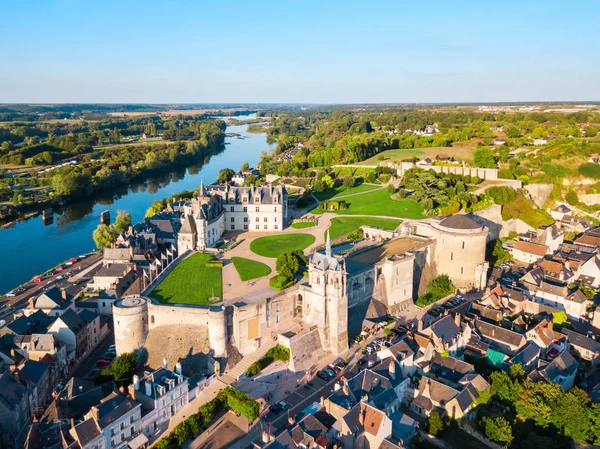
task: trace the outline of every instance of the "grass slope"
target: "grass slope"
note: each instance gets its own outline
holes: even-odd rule
[[[271,268],[263,263],[240,257],[232,257],[231,259],[242,281],[245,281],[255,279],[269,275],[271,272]]]
[[[349,205],[349,209],[336,211],[334,212],[339,215],[381,215],[402,218],[420,219],[425,218],[422,207],[419,203],[409,199],[399,200],[392,199],[387,189],[382,189],[347,198],[345,200]],[[325,212],[320,206],[311,210],[310,213],[321,214]]]
[[[331,225],[329,229],[331,239],[334,239],[340,236],[353,231],[361,226],[367,225],[390,230],[395,230],[400,225],[401,221],[399,220],[385,219],[373,217],[336,217],[331,220]]]
[[[323,201],[335,198],[342,196],[366,192],[380,187],[373,185],[364,184],[360,184],[356,186],[348,188],[341,184],[333,187],[333,188],[323,192],[313,192],[316,197],[321,201]]]
[[[216,303],[208,301],[213,295],[220,298],[222,297],[222,267],[206,267],[206,262],[215,258],[212,254],[198,253],[189,257],[177,265],[173,271],[150,293],[150,296],[162,303],[175,303],[186,304],[209,305]]]
[[[464,146],[442,147],[403,149],[390,150],[384,151],[366,160],[359,163],[359,165],[378,165],[381,161],[380,156],[384,156],[384,161],[391,162],[395,162],[414,157],[418,157],[422,159],[428,157],[433,159],[437,154],[446,154],[453,157],[457,160],[464,160],[467,162],[473,162],[473,154],[476,148],[476,145],[466,145]]]
[[[288,253],[300,249],[302,250],[314,243],[315,237],[309,234],[297,233],[299,234],[283,234],[264,237],[259,238],[251,242],[250,247],[251,251],[261,256],[275,258],[284,253]]]

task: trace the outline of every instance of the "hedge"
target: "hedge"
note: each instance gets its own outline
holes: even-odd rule
[[[216,398],[211,401],[200,406],[197,413],[188,417],[185,421],[177,425],[169,435],[159,440],[154,447],[157,449],[176,449],[180,447],[189,439],[199,434],[209,426],[215,419],[219,411],[229,409],[240,414],[250,421],[254,421],[259,416],[259,406],[258,402],[248,395],[232,387],[229,386],[219,392]]]
[[[272,363],[277,360],[285,361],[289,361],[290,355],[290,350],[287,348],[278,344],[274,347],[269,350],[266,354],[257,361],[250,366],[246,372],[246,376],[250,377],[256,374],[268,366]]]
[[[273,277],[272,277],[269,282],[271,287],[274,288],[279,291],[283,290],[293,285],[295,281],[296,280],[292,277],[291,279],[285,276],[281,275],[277,275]]]

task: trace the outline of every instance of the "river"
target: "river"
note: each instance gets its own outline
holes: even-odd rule
[[[251,166],[259,161],[261,151],[273,149],[273,145],[267,144],[265,134],[246,133],[248,125],[227,126],[226,132],[240,134],[245,138],[225,137],[225,150],[211,157],[205,163],[175,170],[162,176],[148,179],[145,183],[122,188],[110,193],[99,194],[90,199],[74,203],[58,213],[54,217],[54,224],[43,226],[41,215],[18,223],[11,227],[0,230],[0,294],[6,292],[41,273],[72,257],[96,249],[91,234],[100,222],[101,211],[109,210],[113,221],[118,210],[125,210],[131,214],[134,223],[142,220],[153,200],[159,200],[182,190],[191,190],[199,186],[201,179],[206,183],[214,182],[220,169],[228,167],[236,170],[245,162],[249,162]],[[255,114],[243,117],[234,117],[239,120],[255,118]]]

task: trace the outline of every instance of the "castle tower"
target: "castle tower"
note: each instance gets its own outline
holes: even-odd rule
[[[116,351],[118,355],[129,352],[133,352],[143,347],[145,343],[148,333],[148,305],[146,299],[139,297],[128,297],[113,303],[113,318],[115,341]]]

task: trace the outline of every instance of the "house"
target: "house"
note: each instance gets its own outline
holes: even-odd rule
[[[507,361],[509,365],[517,364],[521,364],[522,368],[528,373],[537,366],[538,361],[540,356],[540,347],[536,344],[532,342],[528,342],[523,348]]]
[[[86,357],[89,352],[95,345],[91,328],[96,328],[99,322],[99,318],[97,315],[90,321],[90,325],[79,315],[72,310],[69,310],[55,320],[55,322],[48,328],[48,334],[52,334],[60,341],[66,345],[67,353],[67,357],[71,365],[75,364],[75,360]]]
[[[91,286],[96,290],[104,291],[105,290],[112,290],[116,289],[121,280],[124,279],[128,280],[130,286],[137,278],[136,268],[134,264],[124,263],[107,263],[102,266],[94,276],[93,281]]]
[[[581,233],[585,232],[591,229],[592,225],[590,221],[584,218],[571,215],[564,215],[560,222],[562,227],[572,232]],[[577,239],[574,243],[583,245],[585,243],[577,243]],[[595,245],[598,246],[598,244]]]
[[[561,331],[567,338],[569,351],[576,359],[580,364],[580,368],[585,371],[588,372],[595,370],[600,363],[600,343],[590,336],[586,336],[569,329],[564,329]]]
[[[52,334],[33,334],[29,335],[13,335],[13,344],[21,351],[28,360],[43,361],[48,356],[52,356],[54,363],[52,368],[58,371],[55,375],[57,382],[60,377],[67,375],[67,354],[66,345],[60,341]]]
[[[431,378],[446,384],[454,388],[460,388],[462,379],[468,374],[476,373],[473,365],[452,357],[443,357],[438,353],[436,353],[431,361],[427,374]]]
[[[420,382],[418,387],[417,396],[411,403],[411,410],[422,416],[429,416],[433,411],[437,411],[441,416],[448,416],[455,419],[460,419],[468,413],[474,404],[475,400],[479,397],[479,393],[474,385],[469,383],[463,387],[462,392],[443,383],[427,377],[423,377]]]
[[[420,330],[421,334],[429,337],[438,352],[446,351],[453,355],[465,346],[470,337],[470,328],[466,325],[464,329],[461,326],[461,315],[457,313],[454,317],[447,315],[435,322],[428,328]]]
[[[493,143],[494,146],[499,146],[506,145],[506,141],[502,139],[495,139]]]
[[[265,448],[276,449],[286,448],[299,449],[307,448],[322,449],[326,449],[329,445],[329,440],[327,436],[328,428],[321,421],[311,414],[306,414],[297,422],[277,436],[272,443],[266,445]]]
[[[551,346],[555,339],[552,322],[544,319],[539,322],[533,327],[525,332],[528,341],[535,343],[538,347],[544,350]]]
[[[524,347],[526,343],[526,339],[524,335],[506,329],[480,320],[474,320],[474,330],[493,348],[507,355],[515,355],[520,349]]]
[[[571,320],[581,321],[587,312],[588,299],[580,289],[570,290],[566,284],[559,284],[549,281],[542,281],[533,296],[534,301],[554,308],[565,312]]]
[[[141,404],[127,397],[117,393],[113,393],[101,401],[98,405],[93,406],[85,416],[85,420],[69,430],[69,434],[78,445],[80,449],[123,449],[134,446],[128,444],[141,434]],[[146,443],[135,445],[136,449],[146,444]]]
[[[544,278],[552,281],[559,282],[563,282],[570,283],[575,277],[575,272],[569,269],[570,264],[564,264],[559,261],[544,259],[539,265],[539,267],[542,271]]]
[[[245,183],[246,179],[246,177],[242,172],[238,172],[232,177],[231,181],[237,186],[241,186]]]
[[[600,257],[596,254],[595,254],[585,261],[580,264],[577,270],[576,275],[578,280],[582,282],[586,287],[591,288],[600,288]]]
[[[560,221],[562,220],[565,215],[570,215],[572,212],[571,208],[567,207],[569,206],[565,204],[560,204],[555,208],[551,211],[551,215],[555,220]]]
[[[46,401],[50,394],[53,385],[50,385],[50,365],[41,361],[27,360],[23,366],[17,370],[20,380],[28,385],[31,391],[30,398],[31,409],[33,414],[43,411]]]
[[[529,374],[529,378],[533,381],[545,381],[554,383],[559,385],[566,391],[572,387],[578,370],[579,365],[570,353],[568,349],[564,349],[554,358],[550,361],[544,359],[540,359],[536,370]]]
[[[50,321],[49,317],[42,310],[38,310],[30,315],[23,315],[6,324],[4,327],[0,328],[0,335],[29,335],[35,333],[41,333],[45,332]]]
[[[140,403],[142,407],[142,430],[147,439],[151,442],[167,430],[171,418],[179,412],[188,402],[189,398],[188,391],[189,387],[188,378],[183,376],[181,363],[177,363],[174,371],[169,370],[165,361],[163,367],[153,372],[148,373],[142,378],[134,375],[133,382],[129,387],[129,393],[132,399]]]
[[[527,242],[520,240],[514,244],[512,250],[512,254],[515,260],[529,264],[539,263],[545,256],[549,252],[549,248],[545,245],[536,244],[536,243]]]
[[[359,402],[342,418],[337,420],[333,427],[337,432],[337,436],[342,442],[344,448],[379,448],[383,441],[392,434],[392,421],[385,413],[370,405],[363,402]]]
[[[74,303],[72,299],[69,295],[66,290],[62,290],[56,287],[53,287],[43,293],[35,299],[30,297],[29,302],[29,308],[24,310],[24,314],[28,316],[33,314],[39,310],[43,311],[46,315],[56,317],[60,316],[68,310],[74,310]]]
[[[534,146],[539,146],[544,145],[548,143],[548,138],[535,138],[533,144],[534,142]]]
[[[449,155],[445,154],[439,154],[435,156],[435,160],[438,161],[447,161],[451,159],[451,158]]]
[[[13,375],[9,370],[4,370],[0,375],[0,421],[2,429],[0,433],[0,446],[7,449],[22,449],[31,418],[30,392],[24,382],[20,380],[18,373]]]

